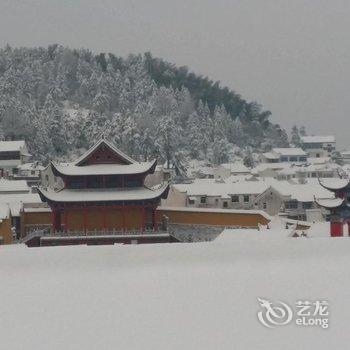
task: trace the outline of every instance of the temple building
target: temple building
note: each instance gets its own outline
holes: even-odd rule
[[[325,179],[319,180],[321,185],[328,190],[334,193],[335,198],[329,199],[318,199],[317,202],[320,206],[326,208],[330,213],[330,234],[332,237],[343,236],[344,226],[348,225],[348,234],[350,237],[350,180],[345,178],[333,178],[329,179]]]
[[[160,202],[161,198],[166,198],[169,190],[169,183],[164,183],[154,187],[147,187],[144,183],[146,175],[154,173],[156,165],[156,160],[149,162],[138,162],[126,155],[105,139],[101,139],[75,162],[63,164],[50,163],[49,167],[55,177],[62,179],[63,188],[56,190],[46,187],[39,187],[38,192],[43,202],[47,202],[52,212],[52,232],[71,232],[75,231],[86,232],[96,231],[100,232],[113,231],[149,231],[157,229],[156,216],[156,209]]]

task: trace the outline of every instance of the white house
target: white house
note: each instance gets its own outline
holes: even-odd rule
[[[34,163],[28,163],[22,164],[17,167],[18,169],[18,171],[17,176],[22,177],[32,177],[39,178],[41,173],[41,172],[46,168],[37,162],[32,162]]]
[[[290,162],[294,163],[301,162],[306,162],[307,160],[307,154],[301,148],[297,148],[292,147],[288,148],[274,148],[269,152],[263,153],[262,158],[262,162],[267,163],[281,163]]]
[[[18,173],[18,166],[27,162],[31,156],[28,151],[25,141],[0,141],[0,177],[6,177]]]
[[[334,197],[333,193],[327,190],[320,185],[316,179],[309,179],[304,185],[286,181],[278,181],[271,179],[269,187],[256,198],[256,208],[266,211],[269,215],[276,215],[283,212],[288,218],[299,220],[307,220],[309,216],[315,216],[314,213],[317,209],[323,215],[327,214],[324,210],[320,209],[316,202],[316,198],[332,198]]]
[[[216,181],[212,179],[196,179],[193,183],[187,184],[176,184],[172,185],[167,199],[162,202],[162,206],[173,207],[181,207],[179,206],[198,208],[213,208],[236,209],[250,209],[254,207],[256,197],[268,187],[268,184],[263,181],[240,181],[234,182]]]
[[[310,157],[319,158],[326,157],[330,157],[336,148],[336,140],[334,136],[302,136],[301,139],[301,146],[307,153]]]

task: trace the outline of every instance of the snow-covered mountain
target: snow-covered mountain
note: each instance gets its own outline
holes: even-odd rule
[[[56,45],[52,45],[47,48],[12,48],[8,46],[0,50],[0,138],[15,139],[25,138],[34,157],[43,161],[53,158],[69,158],[74,150],[85,149],[102,134],[135,158],[146,160],[151,157],[157,157],[164,161],[170,162],[186,157],[210,160],[215,163],[226,162],[231,149],[241,148],[244,156],[256,149],[267,149],[273,146],[283,146],[288,143],[286,134],[280,127],[269,122],[270,112],[262,110],[261,106],[254,102],[249,103],[236,93],[206,78],[193,74],[184,67],[179,68],[160,59],[153,58],[149,53],[143,55],[131,55],[124,59],[111,54],[96,54],[84,49],[71,49]]]

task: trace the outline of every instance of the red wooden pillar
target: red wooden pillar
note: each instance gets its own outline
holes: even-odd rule
[[[103,228],[106,232],[107,228],[106,221],[106,209],[105,205],[103,206],[102,207],[102,214],[103,224]]]
[[[61,217],[59,209],[55,207],[53,207],[52,210],[52,231],[55,232],[62,230],[61,229]]]
[[[52,232],[55,233],[56,231],[56,209],[57,208],[53,207],[51,209],[51,216],[52,228]]]
[[[156,215],[156,208],[152,208],[152,226],[154,230],[157,230]]]
[[[141,209],[142,222],[141,227],[141,231],[144,232],[145,228],[145,213],[146,215],[145,206],[143,202]]]
[[[125,233],[126,227],[125,212],[125,205],[123,201],[122,210],[122,228]]]
[[[330,229],[331,237],[339,237],[343,236],[343,222],[341,221],[335,221],[330,223]]]
[[[84,232],[87,232],[87,210],[86,206],[83,206],[83,226]]]
[[[64,212],[63,215],[63,219],[64,231],[67,232],[68,228],[68,224],[67,209],[65,205],[63,208]]]

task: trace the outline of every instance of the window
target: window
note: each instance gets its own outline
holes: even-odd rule
[[[33,170],[31,170],[31,175],[34,176],[35,175],[35,171]]]
[[[87,179],[87,187],[90,188],[99,188],[103,187],[101,185],[101,178],[96,176],[89,176]]]
[[[292,162],[295,162],[299,159],[295,156],[292,156],[288,159]]]
[[[193,199],[189,199],[188,202],[189,205],[194,205],[195,204],[195,200]]]
[[[298,159],[302,162],[308,161],[306,160],[308,159],[304,156],[303,156]]]
[[[293,200],[294,201],[286,201],[285,204],[285,208],[288,209],[297,209],[298,207],[298,202]]]
[[[223,208],[228,208],[228,203],[229,202],[225,201],[223,203]]]
[[[287,162],[288,161],[288,157],[284,156],[281,157],[281,162]]]
[[[12,173],[14,174],[18,174],[18,168],[12,168]]]
[[[248,203],[250,198],[249,199],[249,195],[244,195],[243,199],[245,203]]]
[[[140,180],[138,179],[127,179],[129,180],[125,180],[125,187],[140,187],[142,185]]]
[[[311,209],[312,207],[312,202],[303,202],[302,204],[302,208],[305,209]]]
[[[46,173],[45,177],[45,181],[48,182],[49,181],[49,177]]]
[[[80,177],[74,178],[76,177],[72,177],[69,182],[69,188],[74,189],[81,189],[85,187],[84,179]]]
[[[320,154],[318,152],[316,155],[316,158],[320,158]]]
[[[239,203],[239,196],[237,195],[235,195],[231,197],[231,202],[237,203],[238,201]]]
[[[122,187],[122,181],[121,177],[115,176],[106,176],[105,179],[105,187],[108,188],[113,188]]]
[[[263,204],[263,209],[266,209],[267,207],[267,203],[265,201]]]
[[[206,198],[207,197],[204,196],[200,197],[200,202],[201,204],[205,204],[206,202]]]

